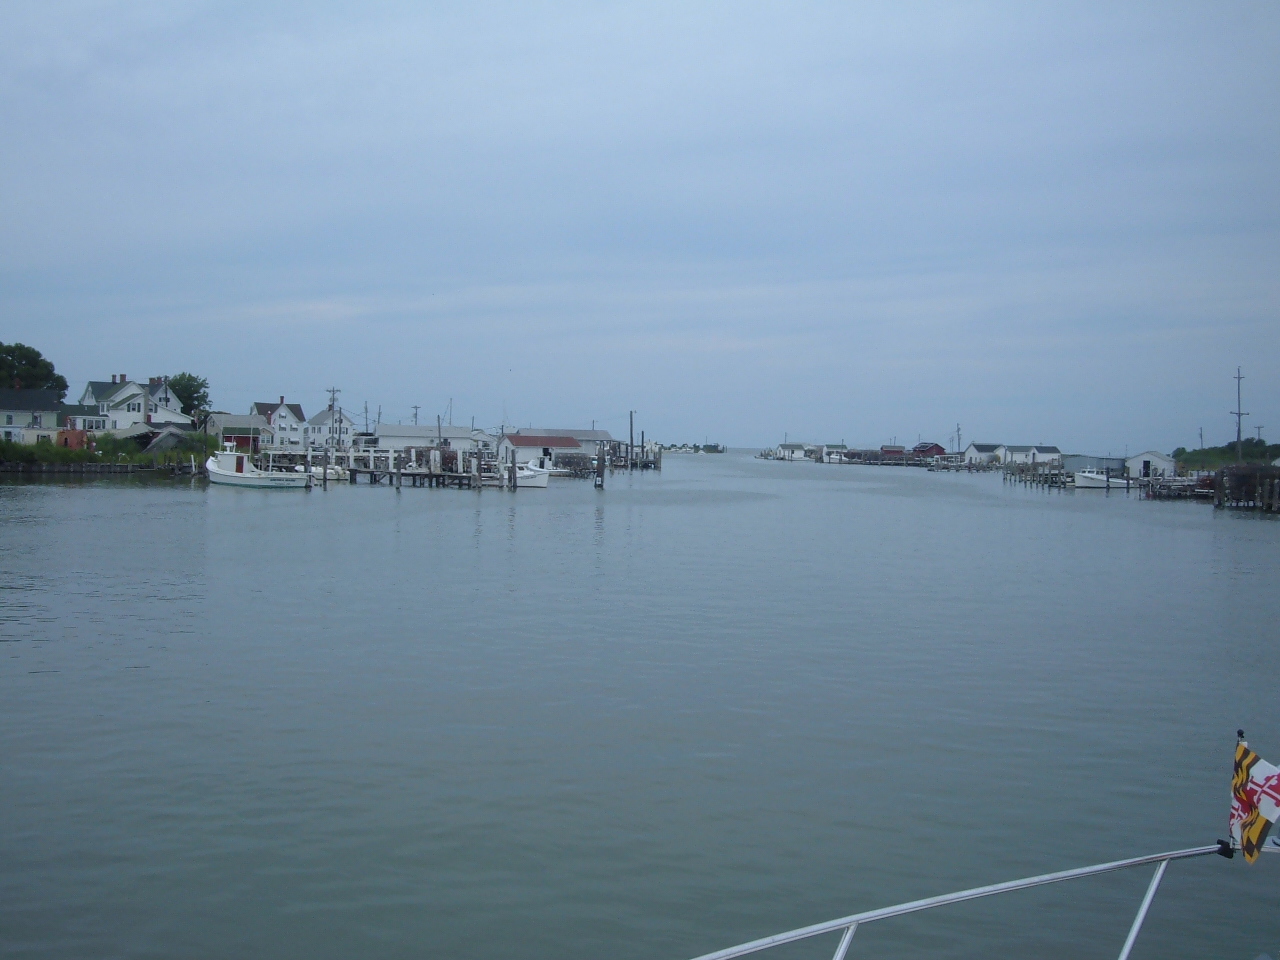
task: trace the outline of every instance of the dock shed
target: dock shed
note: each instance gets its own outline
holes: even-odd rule
[[[1002,445],[995,443],[975,443],[971,442],[964,451],[963,459],[966,464],[987,464],[999,462],[999,452]]]
[[[1176,463],[1172,457],[1156,451],[1147,451],[1128,458],[1125,462],[1126,475],[1132,478],[1157,478],[1172,477],[1176,475]]]

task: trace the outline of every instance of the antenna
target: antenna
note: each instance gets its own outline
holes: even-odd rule
[[[1237,462],[1243,462],[1242,447],[1242,418],[1250,414],[1242,411],[1241,396],[1241,382],[1244,378],[1241,373],[1241,368],[1237,367],[1237,374],[1234,378],[1237,382],[1237,410],[1230,413],[1237,418],[1237,438],[1236,442]]]
[[[413,415],[413,419],[414,425],[418,425],[419,421],[419,415],[420,405],[412,405]]]

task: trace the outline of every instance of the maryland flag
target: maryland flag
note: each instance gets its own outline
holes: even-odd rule
[[[1235,756],[1232,786],[1233,797],[1230,818],[1231,839],[1242,849],[1247,862],[1252,863],[1258,858],[1273,822],[1280,818],[1280,769],[1266,762],[1248,748],[1248,744],[1241,738],[1238,743]]]

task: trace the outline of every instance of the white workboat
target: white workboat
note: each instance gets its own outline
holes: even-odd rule
[[[312,478],[308,473],[262,471],[253,465],[249,455],[231,448],[209,457],[205,465],[210,482],[224,485],[259,488],[284,488],[307,489],[312,485]]]
[[[551,471],[537,467],[530,463],[521,463],[516,465],[516,488],[547,488]]]
[[[1108,489],[1108,477],[1105,472],[1094,469],[1085,469],[1074,472],[1074,478],[1076,489]]]

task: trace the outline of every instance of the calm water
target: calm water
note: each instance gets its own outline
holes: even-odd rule
[[[1262,756],[1280,761],[1280,523],[1195,505],[1005,487],[998,477],[766,462],[735,456],[670,458],[662,475],[612,476],[603,495],[579,481],[513,494],[334,486],[327,492],[241,491],[167,482],[0,484],[0,951],[19,957],[611,957],[673,960],[862,909],[1029,874],[1212,841],[1225,831],[1234,730],[1243,725]],[[1146,869],[875,924],[858,931],[851,957],[1114,957],[1149,876]],[[1134,956],[1251,958],[1280,951],[1280,856],[1254,865],[1214,857],[1172,865]],[[830,957],[834,937],[764,957]]]

